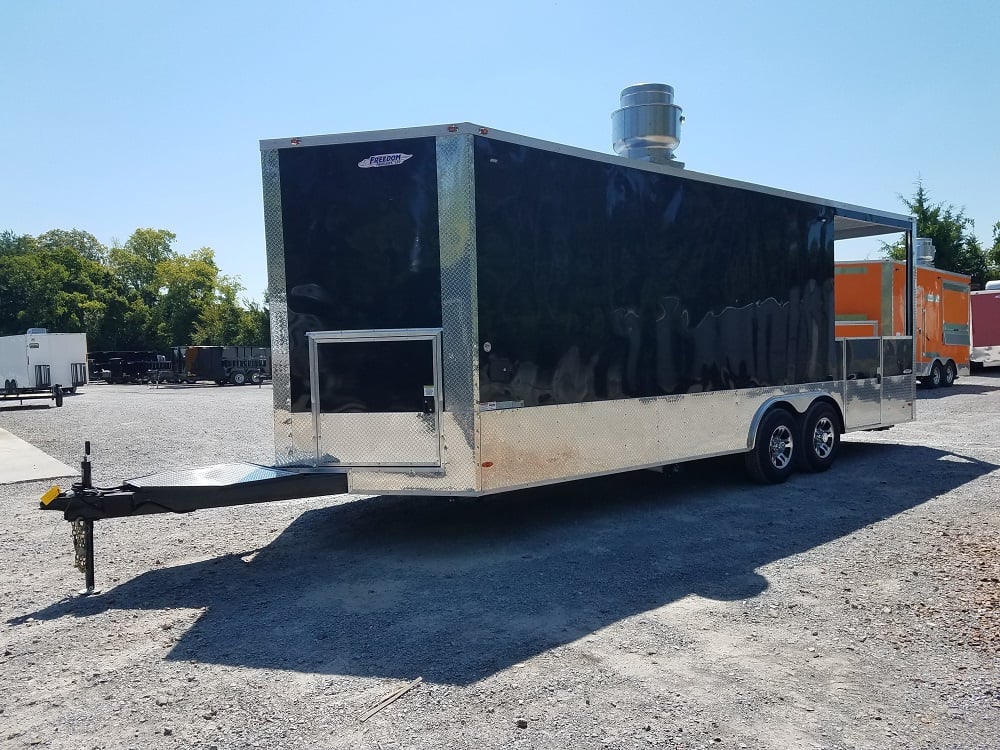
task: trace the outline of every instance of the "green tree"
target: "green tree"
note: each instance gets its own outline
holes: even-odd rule
[[[238,302],[238,295],[243,290],[238,281],[230,277],[220,275],[213,299],[205,306],[193,332],[193,343],[205,345],[233,345],[239,343],[242,317],[242,311]]]
[[[12,254],[0,255],[0,332],[4,335],[23,334],[28,327],[54,327],[58,318],[59,300],[62,288],[69,281],[69,271],[52,261],[47,257],[31,251]]]
[[[108,249],[91,234],[75,228],[71,230],[50,230],[38,236],[36,243],[39,248],[46,250],[56,250],[66,248],[71,248],[84,258],[102,264],[107,262]]]
[[[165,229],[136,229],[123,246],[115,241],[109,250],[91,234],[82,230],[49,230],[37,238],[8,231],[0,232],[0,335],[23,333],[28,327],[39,326],[62,332],[86,331],[91,350],[126,349],[165,349],[173,345],[195,343],[266,345],[270,336],[267,305],[238,300],[243,288],[238,279],[220,274],[212,249],[205,247],[186,255],[174,251],[175,235]]]
[[[209,248],[202,248],[189,255],[176,254],[160,262],[156,267],[156,285],[159,291],[159,298],[155,310],[157,340],[160,348],[168,348],[173,345],[191,343],[195,327],[206,307],[211,305],[220,283],[219,270],[214,260],[214,252]]]
[[[0,233],[0,256],[23,254],[37,249],[37,242],[31,235],[18,235],[10,230],[6,230]]]
[[[108,258],[110,265],[127,290],[141,295],[147,305],[151,306],[155,304],[160,292],[157,282],[157,265],[177,255],[172,246],[176,239],[176,235],[166,230],[145,228],[136,230],[123,245],[113,244],[108,253]]]
[[[266,296],[263,304],[259,304],[252,300],[243,299],[240,324],[240,330],[234,344],[248,346],[270,346],[270,323],[268,301]]]
[[[988,272],[986,254],[974,234],[974,221],[965,215],[964,210],[949,204],[931,202],[929,194],[919,178],[913,198],[899,197],[917,220],[917,236],[931,239],[936,251],[934,265],[939,268],[972,276],[973,285],[983,286]],[[883,245],[883,252],[887,257],[898,260],[905,260],[906,254],[905,243],[901,240],[895,243]]]

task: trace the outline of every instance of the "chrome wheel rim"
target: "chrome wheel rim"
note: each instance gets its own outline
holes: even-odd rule
[[[783,425],[778,427],[772,432],[769,444],[769,453],[771,464],[777,469],[783,469],[788,466],[792,458],[793,446],[793,440],[791,432],[789,428]]]
[[[835,437],[835,429],[830,418],[823,417],[817,421],[813,434],[813,448],[816,456],[821,459],[825,459],[832,455]]]

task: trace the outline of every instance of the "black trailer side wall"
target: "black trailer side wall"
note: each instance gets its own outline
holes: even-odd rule
[[[575,156],[484,137],[474,137],[480,402],[513,402],[531,406],[829,381],[836,377],[833,330],[833,209],[822,205],[673,174]],[[432,137],[281,149],[279,158],[293,412],[311,409],[307,331],[438,327],[442,325],[436,148]],[[430,363],[421,345],[342,345],[320,348],[322,411],[420,411],[420,384],[431,382]]]
[[[475,154],[481,402],[514,401],[529,406],[816,382],[834,379],[833,209],[783,197],[676,176],[592,160],[486,138],[476,138]]]
[[[290,355],[292,412],[311,410],[307,331],[441,327],[441,306],[436,153],[434,137],[282,149],[279,159]],[[321,403],[324,411],[422,411],[422,385],[433,381],[430,360],[419,346],[343,345],[336,350],[336,367],[322,360],[330,356],[328,346],[321,354]],[[371,166],[371,157],[402,154],[406,158],[391,166]],[[395,394],[415,394],[414,403],[398,402]]]

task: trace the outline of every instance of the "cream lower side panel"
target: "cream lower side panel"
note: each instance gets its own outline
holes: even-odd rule
[[[480,412],[482,490],[486,492],[614,472],[641,467],[668,464],[696,458],[747,450],[751,423],[760,406],[770,398],[823,390],[840,402],[839,384],[825,383],[789,387],[690,394],[649,399],[634,399]]]

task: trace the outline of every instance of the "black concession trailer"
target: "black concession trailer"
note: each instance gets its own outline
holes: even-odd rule
[[[699,173],[671,164],[586,151],[466,123],[398,130],[270,140],[261,142],[271,322],[276,466],[230,466],[144,477],[107,492],[90,488],[86,478],[70,492],[51,495],[47,503],[76,521],[334,492],[479,495],[726,454],[744,454],[750,475],[762,482],[781,482],[796,470],[821,471],[832,465],[843,431],[877,429],[914,419],[912,256],[905,336],[837,340],[834,331],[834,246],[839,239],[903,234],[912,248],[913,218]]]
[[[905,337],[835,340],[834,247],[837,239],[886,234],[913,236],[912,218],[692,172],[680,167],[595,153],[466,124],[262,142],[274,363],[277,463],[294,469],[346,471],[353,492],[481,494],[726,454],[746,453],[749,471],[760,481],[783,481],[794,469],[821,470],[831,465],[842,431],[879,428],[914,419],[912,316]]]

